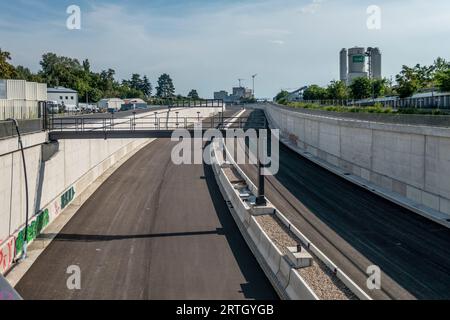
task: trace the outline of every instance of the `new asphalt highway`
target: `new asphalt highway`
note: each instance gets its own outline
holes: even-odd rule
[[[450,299],[450,230],[353,184],[306,159],[285,146],[280,146],[280,169],[276,177],[266,177],[266,196],[302,232],[371,296],[376,299]],[[382,271],[381,290],[368,291],[366,284],[367,277],[366,270],[369,265],[378,265]],[[243,165],[244,172],[257,184],[257,171],[254,165]],[[252,116],[256,116],[262,111],[255,111]]]
[[[217,186],[212,168],[207,165],[174,165],[171,159],[171,152],[175,143],[166,138],[155,141],[134,156],[115,172],[80,209],[31,267],[15,288],[26,299],[239,299],[278,299],[276,294],[242,237]],[[81,290],[69,290],[66,284],[68,277],[67,268],[72,265],[80,266],[81,273]]]

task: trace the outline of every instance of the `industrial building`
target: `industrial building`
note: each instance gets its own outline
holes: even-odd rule
[[[133,98],[135,99],[124,99],[124,103],[122,105],[120,109],[122,111],[133,110],[140,109],[144,109],[148,108],[148,106],[146,102],[142,99],[138,98]]]
[[[110,110],[119,111],[121,108],[124,103],[125,105],[125,101],[121,99],[117,98],[109,98],[107,99],[103,99],[98,102],[97,105],[100,110]]]
[[[0,79],[0,120],[4,120],[9,118],[24,119],[31,119],[39,117],[39,102],[43,102],[47,100],[47,84],[44,83],[28,82],[24,80],[8,80]]]
[[[47,88],[47,94],[48,100],[57,105],[64,106],[66,110],[78,110],[78,92],[75,90],[63,87],[56,87],[54,88]]]
[[[238,103],[245,99],[251,99],[253,96],[253,90],[240,86],[239,87],[235,87],[232,89],[232,93],[230,96],[227,91],[221,90],[223,91],[214,92],[214,99],[220,99],[227,103]]]
[[[340,80],[349,85],[357,78],[363,77],[373,79],[382,79],[382,56],[379,48],[374,48],[370,47],[366,49],[362,47],[354,47],[349,49],[342,49],[340,52]]]
[[[214,92],[214,99],[226,101],[228,99],[229,95],[227,91],[223,90],[216,92]]]

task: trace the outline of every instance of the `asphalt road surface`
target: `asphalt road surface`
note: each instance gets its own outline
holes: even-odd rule
[[[353,279],[357,283],[376,299],[450,299],[450,230],[351,183],[304,158],[288,148],[280,145],[280,170],[276,177],[266,177],[266,194],[269,200],[282,212],[317,246]],[[368,291],[366,285],[367,276],[365,273],[369,265],[378,265],[382,270],[381,290]],[[255,183],[256,181],[256,166],[244,165],[243,169]]]
[[[278,299],[276,294],[239,232],[216,183],[212,168],[206,165],[174,165],[171,160],[171,151],[174,143],[167,139],[158,139],[138,153],[115,172],[80,209],[38,259],[17,285],[16,290],[26,299]],[[70,265],[79,265],[81,272],[81,290],[68,290],[66,283],[69,276],[66,271]]]

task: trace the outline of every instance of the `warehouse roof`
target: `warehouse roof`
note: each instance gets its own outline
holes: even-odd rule
[[[77,93],[77,91],[75,90],[63,87],[57,87],[53,88],[49,88],[47,89],[47,93]]]

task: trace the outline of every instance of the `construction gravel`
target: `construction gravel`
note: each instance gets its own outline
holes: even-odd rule
[[[337,278],[335,274],[308,249],[303,247],[303,249],[308,251],[313,256],[313,265],[310,267],[298,269],[298,271],[301,276],[321,300],[358,300],[358,298],[343,284],[341,280]],[[258,222],[271,239],[284,255],[288,252],[287,247],[295,247],[302,242],[274,215],[265,215],[256,217]]]

